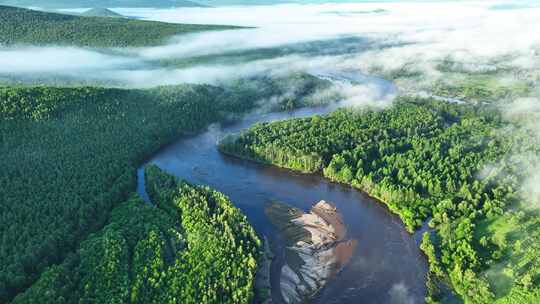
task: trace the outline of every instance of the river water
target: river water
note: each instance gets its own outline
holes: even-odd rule
[[[323,200],[333,202],[342,213],[344,221],[348,229],[348,237],[358,240],[358,246],[349,264],[335,277],[326,286],[312,302],[317,303],[385,303],[396,304],[423,303],[426,292],[425,279],[428,267],[427,262],[418,247],[418,236],[408,234],[398,217],[389,212],[385,206],[364,194],[347,186],[330,182],[319,175],[307,175],[222,155],[216,148],[217,141],[225,135],[245,129],[257,122],[279,120],[327,113],[333,109],[327,108],[300,109],[294,112],[251,115],[248,119],[225,126],[213,125],[205,132],[198,135],[182,139],[160,150],[148,162],[158,166],[167,172],[191,183],[207,185],[229,196],[236,206],[241,209],[258,233],[279,244],[279,234],[265,215],[264,208],[269,201],[280,201],[308,211],[314,203]],[[279,258],[272,266],[272,292],[275,302],[281,302],[278,291],[279,281]],[[138,193],[147,199],[144,189],[143,165],[139,169]],[[390,93],[394,89],[381,79],[362,79],[356,81],[380,83],[389,87],[383,92]]]

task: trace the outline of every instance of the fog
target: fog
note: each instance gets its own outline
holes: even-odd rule
[[[28,47],[16,49],[18,48],[3,50],[0,51],[0,74],[10,74],[15,75],[35,73],[67,74],[78,73],[85,73],[90,71],[109,70],[138,66],[140,61],[128,57],[114,56],[89,50],[70,47]]]
[[[429,3],[407,2],[300,4],[285,4],[269,6],[240,6],[209,8],[151,9],[115,9],[121,14],[145,19],[179,23],[226,24],[254,27],[247,29],[204,33],[175,37],[165,46],[110,51],[56,47],[40,48],[12,48],[0,50],[0,75],[5,76],[25,77],[25,75],[64,76],[116,81],[129,86],[147,86],[187,82],[198,83],[211,83],[233,77],[242,77],[259,73],[281,73],[291,70],[300,71],[320,68],[350,71],[367,74],[375,72],[383,76],[395,70],[408,69],[422,74],[424,79],[432,80],[443,75],[435,68],[442,60],[450,58],[463,70],[473,72],[495,70],[502,66],[531,70],[539,67],[538,52],[540,38],[536,29],[540,28],[539,9],[534,6],[518,9],[493,9],[494,5],[506,2],[482,1],[478,2],[441,2]],[[157,64],[162,60],[183,60],[203,56],[219,56],[233,52],[256,52],[261,49],[277,49],[296,45],[292,53],[231,63],[226,60],[218,64],[203,62],[186,67]],[[358,46],[343,54],[336,53],[328,55],[327,50],[339,50],[341,39],[349,37],[357,39]],[[303,43],[311,47],[309,55],[301,51]],[[328,41],[327,45],[312,45],[317,41]]]
[[[534,143],[536,147],[536,151],[520,151],[520,147],[516,147],[515,151],[510,157],[510,161],[516,165],[525,178],[522,183],[519,190],[524,200],[524,207],[540,208],[540,123],[540,99],[536,97],[531,97],[527,98],[519,98],[510,103],[500,106],[505,119],[509,121],[518,122],[521,128],[525,129],[530,137],[526,138],[530,143]]]
[[[540,39],[536,30],[540,24],[538,16],[540,9],[536,8],[516,10],[492,10],[493,1],[483,2],[435,3],[362,3],[303,5],[290,4],[284,5],[249,7],[198,8],[171,10],[118,10],[123,14],[140,16],[147,19],[171,22],[180,22],[206,24],[232,24],[244,26],[257,26],[255,30],[200,35],[191,39],[182,39],[179,46],[191,51],[210,52],[220,52],[241,48],[266,47],[275,45],[333,37],[340,35],[358,35],[410,42],[416,44],[396,49],[402,58],[419,55],[434,58],[452,55],[459,59],[472,62],[478,57],[485,60],[517,52],[521,53],[528,52],[539,45]],[[151,55],[176,56],[186,55],[184,51],[174,52],[174,46],[169,46],[168,51],[153,53],[149,51]],[[350,12],[366,12],[363,14],[351,14]],[[220,34],[225,39],[217,39]]]

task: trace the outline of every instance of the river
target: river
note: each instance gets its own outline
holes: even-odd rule
[[[332,108],[310,108],[285,113],[255,114],[242,121],[225,126],[213,125],[205,132],[194,136],[182,139],[162,149],[149,159],[148,163],[155,164],[167,172],[191,183],[207,185],[226,194],[245,215],[260,235],[266,235],[274,244],[279,244],[279,234],[265,215],[264,206],[270,201],[281,201],[307,211],[315,203],[321,200],[332,201],[342,213],[350,237],[358,240],[358,246],[349,264],[334,278],[325,287],[311,303],[334,303],[397,304],[422,303],[426,294],[425,279],[428,268],[427,262],[418,247],[418,236],[407,233],[399,218],[388,211],[384,205],[362,193],[347,186],[330,182],[319,175],[308,175],[226,156],[219,153],[216,147],[217,141],[225,135],[245,129],[257,122],[279,120],[328,113]],[[275,303],[280,303],[280,298],[278,294],[280,259],[276,259],[272,266],[272,295]],[[376,83],[388,86],[384,94],[391,94],[395,88],[380,79],[374,78],[369,79],[364,76],[354,81]],[[144,181],[143,164],[139,169],[138,193],[144,198],[148,199],[144,189]]]

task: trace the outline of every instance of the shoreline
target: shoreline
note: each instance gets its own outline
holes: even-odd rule
[[[251,156],[240,154],[233,152],[224,149],[221,142],[228,136],[240,135],[239,134],[230,134],[223,138],[219,141],[217,147],[219,152],[223,154],[237,159],[251,161],[259,164],[268,165],[272,166],[298,173],[307,174],[316,174],[322,172],[323,168],[316,170],[304,170],[293,168],[292,167],[279,164],[270,161],[258,159]]]
[[[347,183],[330,178],[324,175],[323,169],[315,171],[304,171],[281,165],[273,163],[269,161],[264,161],[245,155],[232,152],[222,149],[221,145],[218,142],[218,148],[219,152],[227,156],[242,160],[254,162],[261,165],[270,166],[279,168],[283,170],[291,171],[292,173],[296,173],[308,175],[314,175],[322,178],[333,183],[344,185],[361,193],[365,195],[369,198],[386,207],[389,212],[399,218],[404,228],[409,234],[413,235],[417,231],[420,226],[417,226],[412,229],[406,225],[400,213],[394,210],[393,209],[390,203],[364,189],[360,185],[356,185],[351,183]]]
[[[254,285],[255,289],[255,297],[256,303],[269,304],[273,303],[271,292],[271,266],[274,261],[275,256],[270,247],[270,243],[266,235],[263,235],[263,251],[259,259],[257,272],[255,277],[255,281]]]

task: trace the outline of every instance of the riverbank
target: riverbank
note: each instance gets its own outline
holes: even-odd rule
[[[263,238],[263,252],[260,256],[258,263],[258,267],[255,279],[255,295],[257,303],[268,304],[272,304],[273,302],[271,296],[271,265],[274,259],[274,255],[272,252],[268,238],[265,235]]]
[[[250,154],[239,152],[244,147],[237,147],[236,144],[243,133],[239,133],[235,134],[230,134],[221,139],[218,144],[218,150],[222,153],[226,155],[250,161],[257,162],[262,164],[275,166],[284,169],[292,170],[306,174],[314,174],[323,170],[324,166],[324,162],[321,156],[313,154],[297,156],[291,151],[282,151],[273,146],[266,151],[250,151]],[[288,160],[293,159],[295,160],[294,165]]]

